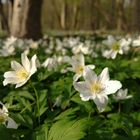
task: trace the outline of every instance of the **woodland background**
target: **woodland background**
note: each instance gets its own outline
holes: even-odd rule
[[[15,36],[15,37],[28,38],[38,39],[38,38],[42,37],[42,34],[52,31],[78,31],[93,32],[98,30],[105,31],[130,32],[140,32],[140,0],[0,0],[0,32]]]

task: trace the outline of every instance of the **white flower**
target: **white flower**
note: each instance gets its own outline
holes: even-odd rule
[[[21,87],[23,85],[30,79],[31,75],[32,75],[37,71],[36,64],[36,58],[37,58],[35,54],[31,59],[31,60],[30,62],[26,54],[24,53],[22,53],[21,56],[22,65],[19,63],[15,61],[12,61],[11,64],[11,68],[15,71],[9,71],[4,73],[4,78],[5,78],[3,82],[3,85],[6,86],[6,85],[11,83],[12,84],[16,84],[16,88]]]
[[[15,47],[12,45],[10,46],[3,46],[3,47],[0,51],[0,56],[1,56],[8,57],[6,56],[14,55],[15,51]]]
[[[39,45],[37,41],[35,41],[31,40],[29,44],[29,47],[32,49],[38,49]]]
[[[6,57],[14,54],[15,52],[15,43],[17,40],[18,39],[12,36],[8,38],[7,38],[4,43],[4,45],[0,51],[0,55]]]
[[[70,70],[76,73],[77,74],[75,74],[73,79],[75,80],[73,81],[77,81],[80,77],[85,75],[85,72],[87,68],[93,69],[96,67],[93,65],[85,65],[85,63],[84,56],[82,54],[78,54],[80,55],[73,56],[69,63],[73,66],[72,67]]]
[[[79,44],[73,47],[72,50],[73,54],[77,54],[80,53],[85,54],[89,54],[89,47],[84,46],[84,44],[83,43],[79,43]]]
[[[133,47],[137,47],[140,46],[140,37],[139,35],[138,39],[133,40],[132,45]]]
[[[131,40],[129,39],[127,40],[123,38],[124,39],[119,40],[119,41],[114,38],[113,36],[109,35],[107,40],[103,41],[103,44],[107,45],[110,49],[111,50],[107,50],[103,51],[103,56],[107,58],[110,58],[115,59],[118,53],[122,55],[124,53],[129,50],[129,46],[131,42]]]
[[[108,68],[104,68],[100,75],[98,77],[95,72],[90,69],[87,69],[85,74],[84,79],[86,81],[78,82],[74,82],[74,86],[76,90],[80,92],[80,96],[83,101],[88,101],[90,99],[94,101],[97,107],[100,112],[104,111],[105,107],[108,102],[108,97],[107,95],[114,93],[119,89],[123,86],[122,85],[119,81],[113,80],[109,80],[109,77]]]
[[[80,39],[79,37],[73,38],[75,37],[70,37],[68,38],[64,38],[63,43],[64,41],[65,46],[70,47],[71,48],[79,43]]]
[[[124,89],[120,89],[119,91],[118,89],[117,95],[114,95],[113,98],[118,101],[119,100],[123,100],[127,99],[132,98],[132,95],[127,96],[128,90],[129,89],[122,90]]]
[[[7,37],[5,44],[7,46],[9,46],[13,44],[17,41],[17,38],[13,36],[12,36],[8,38]]]
[[[0,123],[4,124],[7,128],[12,128],[17,129],[18,125],[16,123],[13,119],[9,117],[7,108],[4,106],[2,102],[0,102]]]
[[[5,122],[8,118],[8,111],[6,107],[1,103],[3,102],[0,102],[0,123],[1,123]]]
[[[57,68],[58,65],[56,56],[52,57],[50,57],[45,60],[42,65],[45,69],[47,67],[49,71],[50,71]]]

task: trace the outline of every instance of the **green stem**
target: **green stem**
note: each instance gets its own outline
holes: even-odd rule
[[[90,119],[91,115],[92,112],[90,111],[88,115],[88,121]]]
[[[27,109],[28,109],[29,106],[26,106],[23,110],[22,109],[20,113],[22,113]],[[31,105],[31,106],[35,104],[35,103],[34,101]]]
[[[121,103],[119,101],[118,106],[118,112],[120,115],[121,109]]]
[[[34,91],[36,98],[36,102],[38,113],[39,117],[38,115],[38,122],[40,126],[40,109],[39,102],[38,93],[36,89],[32,83],[30,81],[30,84]]]

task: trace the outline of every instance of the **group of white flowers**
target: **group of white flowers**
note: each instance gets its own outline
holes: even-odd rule
[[[26,40],[18,39],[14,37],[10,37],[4,40],[0,40],[0,46],[2,46],[0,49],[0,56],[6,57],[11,55],[15,55],[16,54],[16,50],[19,49],[26,52],[26,54],[29,54],[30,50],[33,49],[38,49],[38,47],[42,47],[43,48],[45,53],[53,59],[53,55],[55,60],[56,55],[58,57],[62,57],[66,56],[70,54],[70,52],[74,55],[81,53],[85,55],[89,55],[94,58],[99,56],[98,51],[99,51],[103,52],[101,53],[103,57],[108,58],[115,59],[117,56],[117,54],[121,54],[119,55],[125,54],[132,48],[140,47],[140,37],[136,38],[127,36],[125,37],[115,37],[111,35],[110,34],[107,38],[102,41],[98,42],[94,37],[91,37],[91,39],[82,38],[78,37],[65,37],[61,38],[55,37],[45,37],[37,41],[30,40]]]
[[[74,56],[70,59],[68,59],[68,61],[72,66],[73,67],[69,69],[76,73],[75,74],[73,78],[73,85],[76,90],[80,93],[80,96],[83,101],[93,100],[95,103],[99,111],[100,112],[104,111],[105,108],[108,102],[108,95],[114,93],[119,89],[123,86],[122,85],[119,81],[115,80],[110,80],[108,70],[108,68],[104,68],[100,75],[98,77],[97,75],[92,69],[96,68],[95,67],[94,65],[85,65],[84,55],[80,54],[75,56]],[[22,65],[16,61],[12,61],[11,63],[11,67],[14,71],[9,71],[4,73],[4,78],[3,85],[5,86],[8,84],[16,84],[16,88],[23,86],[37,70],[36,61],[36,55],[33,56],[30,61],[25,53],[21,53],[21,59]],[[17,128],[17,124],[16,126],[14,122],[10,117],[8,117],[8,112],[4,105],[2,105],[0,114],[0,118],[1,122],[5,122],[4,123],[10,119],[9,123],[12,120],[13,128]],[[126,92],[123,96],[123,89],[121,93],[121,91],[118,92],[118,97],[116,97],[116,99],[120,97],[127,97]],[[80,77],[84,77],[84,81],[79,81]]]
[[[60,48],[56,48],[58,51],[62,49],[64,50],[62,51],[64,55],[60,57],[55,57],[55,61],[51,57],[46,59],[45,62],[43,62],[41,66],[46,67],[50,70],[59,62],[62,63],[66,63],[66,62],[72,66],[72,67],[66,69],[73,72],[75,73],[75,74],[73,78],[73,85],[76,91],[77,90],[80,94],[81,100],[85,101],[92,100],[93,100],[97,107],[99,111],[100,112],[104,111],[106,106],[108,102],[108,95],[112,94],[117,92],[118,93],[112,97],[116,100],[122,100],[127,99],[132,97],[131,95],[127,97],[127,89],[123,90],[121,82],[116,80],[110,80],[109,73],[109,71],[107,67],[103,69],[101,73],[98,76],[96,73],[93,69],[95,69],[95,65],[85,65],[85,61],[84,54],[92,54],[94,53],[89,51],[91,51],[91,47],[86,47],[92,45],[90,41],[85,42],[87,46],[85,46],[81,41],[79,44],[79,38],[73,39],[75,38],[70,38],[69,40],[67,39],[64,40],[64,44],[59,40],[56,41]],[[16,61],[11,61],[11,66],[12,70],[4,73],[4,78],[3,85],[5,86],[8,84],[15,84],[17,89],[18,88],[24,85],[37,70],[37,64],[36,60],[38,60],[36,55],[35,55],[29,60],[27,56],[29,52],[29,48],[26,47],[26,49],[21,55],[21,64]],[[126,40],[126,39],[117,40],[112,36],[108,36],[107,40],[102,41],[104,42],[101,43],[110,47],[110,50],[104,50],[103,52],[103,56],[110,58],[115,59],[118,53],[122,54],[128,51],[129,49],[129,45],[132,44],[135,46],[140,46],[140,39],[132,41],[130,38]],[[9,117],[8,116],[8,111],[4,105],[0,102],[0,123],[4,123],[8,128],[17,128],[17,126],[15,122]],[[10,45],[4,45],[7,47],[3,47],[0,51],[1,55],[5,56],[10,55],[14,53],[15,49],[9,49],[9,47],[13,47],[15,45],[13,45],[17,40],[18,39],[11,38],[11,43],[6,43]],[[72,57],[65,55],[66,51],[66,47],[62,48],[62,45],[67,47],[68,43],[71,48],[72,46],[73,55]],[[31,42],[35,44],[30,45],[30,49],[31,47],[35,49],[37,48],[39,44],[34,42]],[[50,44],[53,51],[54,44]],[[7,48],[7,52],[6,50],[5,48]]]

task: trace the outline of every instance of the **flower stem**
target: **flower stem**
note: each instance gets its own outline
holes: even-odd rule
[[[23,110],[22,109],[20,113],[22,113],[27,109],[28,109],[29,106],[26,106]],[[31,106],[35,104],[35,103],[34,101],[31,105]]]
[[[39,102],[38,93],[36,89],[32,83],[30,81],[30,84],[34,91],[36,98],[36,102],[38,114],[38,122],[40,126],[40,107]]]
[[[120,114],[121,110],[121,103],[119,101],[118,106],[118,114]]]

